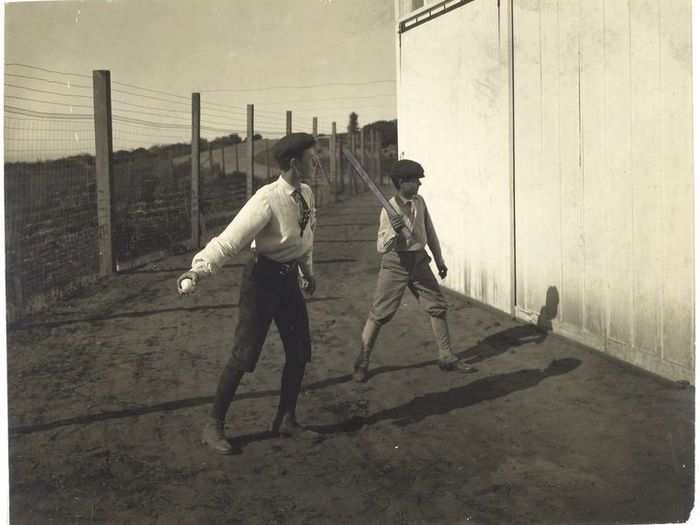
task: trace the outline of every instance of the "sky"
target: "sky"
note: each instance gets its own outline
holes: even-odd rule
[[[81,2],[18,2],[5,5],[5,105],[23,111],[6,131],[7,138],[6,155],[14,148],[26,147],[30,137],[39,137],[47,148],[60,149],[63,140],[90,143],[88,122],[51,124],[50,129],[22,129],[29,125],[19,117],[41,119],[29,110],[43,114],[90,114],[91,76],[93,69],[111,70],[114,113],[133,120],[183,124],[182,130],[162,132],[165,139],[182,133],[189,120],[188,102],[192,92],[201,92],[203,136],[222,136],[223,130],[244,131],[246,104],[255,104],[257,129],[270,136],[284,132],[285,110],[293,110],[293,129],[310,132],[312,116],[318,116],[320,133],[330,132],[330,121],[336,121],[339,131],[346,128],[350,111],[357,111],[361,125],[377,120],[396,118],[394,0],[93,0]],[[155,140],[153,127],[115,121],[115,141],[134,147],[139,140]]]

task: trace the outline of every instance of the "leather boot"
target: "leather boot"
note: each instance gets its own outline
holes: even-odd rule
[[[233,449],[223,433],[223,420],[215,420],[211,419],[204,427],[201,440],[203,444],[207,445],[216,452],[220,454],[231,454]]]
[[[452,351],[451,343],[446,316],[444,315],[437,317],[431,317],[431,325],[436,341],[438,348],[438,365],[441,371],[453,371],[463,373],[472,373],[477,371],[477,370],[458,358]]]
[[[317,440],[322,438],[321,434],[314,432],[299,425],[294,414],[287,413],[282,416],[277,416],[273,425],[272,432],[281,436],[296,439]]]

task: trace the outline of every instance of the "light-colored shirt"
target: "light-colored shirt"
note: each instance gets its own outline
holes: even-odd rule
[[[301,219],[299,206],[292,196],[296,188],[287,182],[280,176],[277,181],[261,187],[247,202],[221,234],[215,237],[199,252],[193,257],[192,270],[201,276],[215,273],[224,263],[226,259],[237,254],[246,247],[250,247],[260,254],[280,263],[299,262],[304,275],[313,275],[312,254],[316,215],[313,192],[309,186],[302,183],[300,188],[303,197],[310,209],[310,216],[302,236],[300,224]]]
[[[398,213],[402,216],[404,223],[412,233],[414,242],[410,243],[397,233],[392,226],[387,212],[383,207],[381,211],[377,245],[378,253],[386,253],[392,250],[399,251],[420,251],[424,249],[427,243],[437,263],[442,260],[441,250],[438,238],[424,199],[419,194],[410,200],[403,199],[399,193],[390,199],[390,203]]]

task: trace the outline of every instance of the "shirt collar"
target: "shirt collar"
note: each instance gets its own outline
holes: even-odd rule
[[[290,196],[292,196],[294,192],[295,192],[297,188],[290,184],[283,178],[281,174],[280,175],[278,181],[278,183],[282,188],[285,193]],[[300,193],[301,192],[301,188],[299,188]]]
[[[410,202],[410,203],[414,204],[416,199],[415,195],[413,199],[404,199],[402,195],[399,193],[396,194],[397,199],[400,204],[405,205]]]

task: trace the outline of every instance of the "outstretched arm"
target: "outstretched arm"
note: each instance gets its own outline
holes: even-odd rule
[[[182,289],[181,284],[183,280],[190,279],[195,286],[201,277],[211,275],[220,269],[226,259],[239,253],[244,247],[249,246],[254,237],[266,226],[271,217],[271,209],[264,195],[256,193],[243,207],[221,234],[214,238],[199,252],[194,256],[190,270],[178,278],[178,290],[181,294],[194,292],[194,286],[187,290]]]

